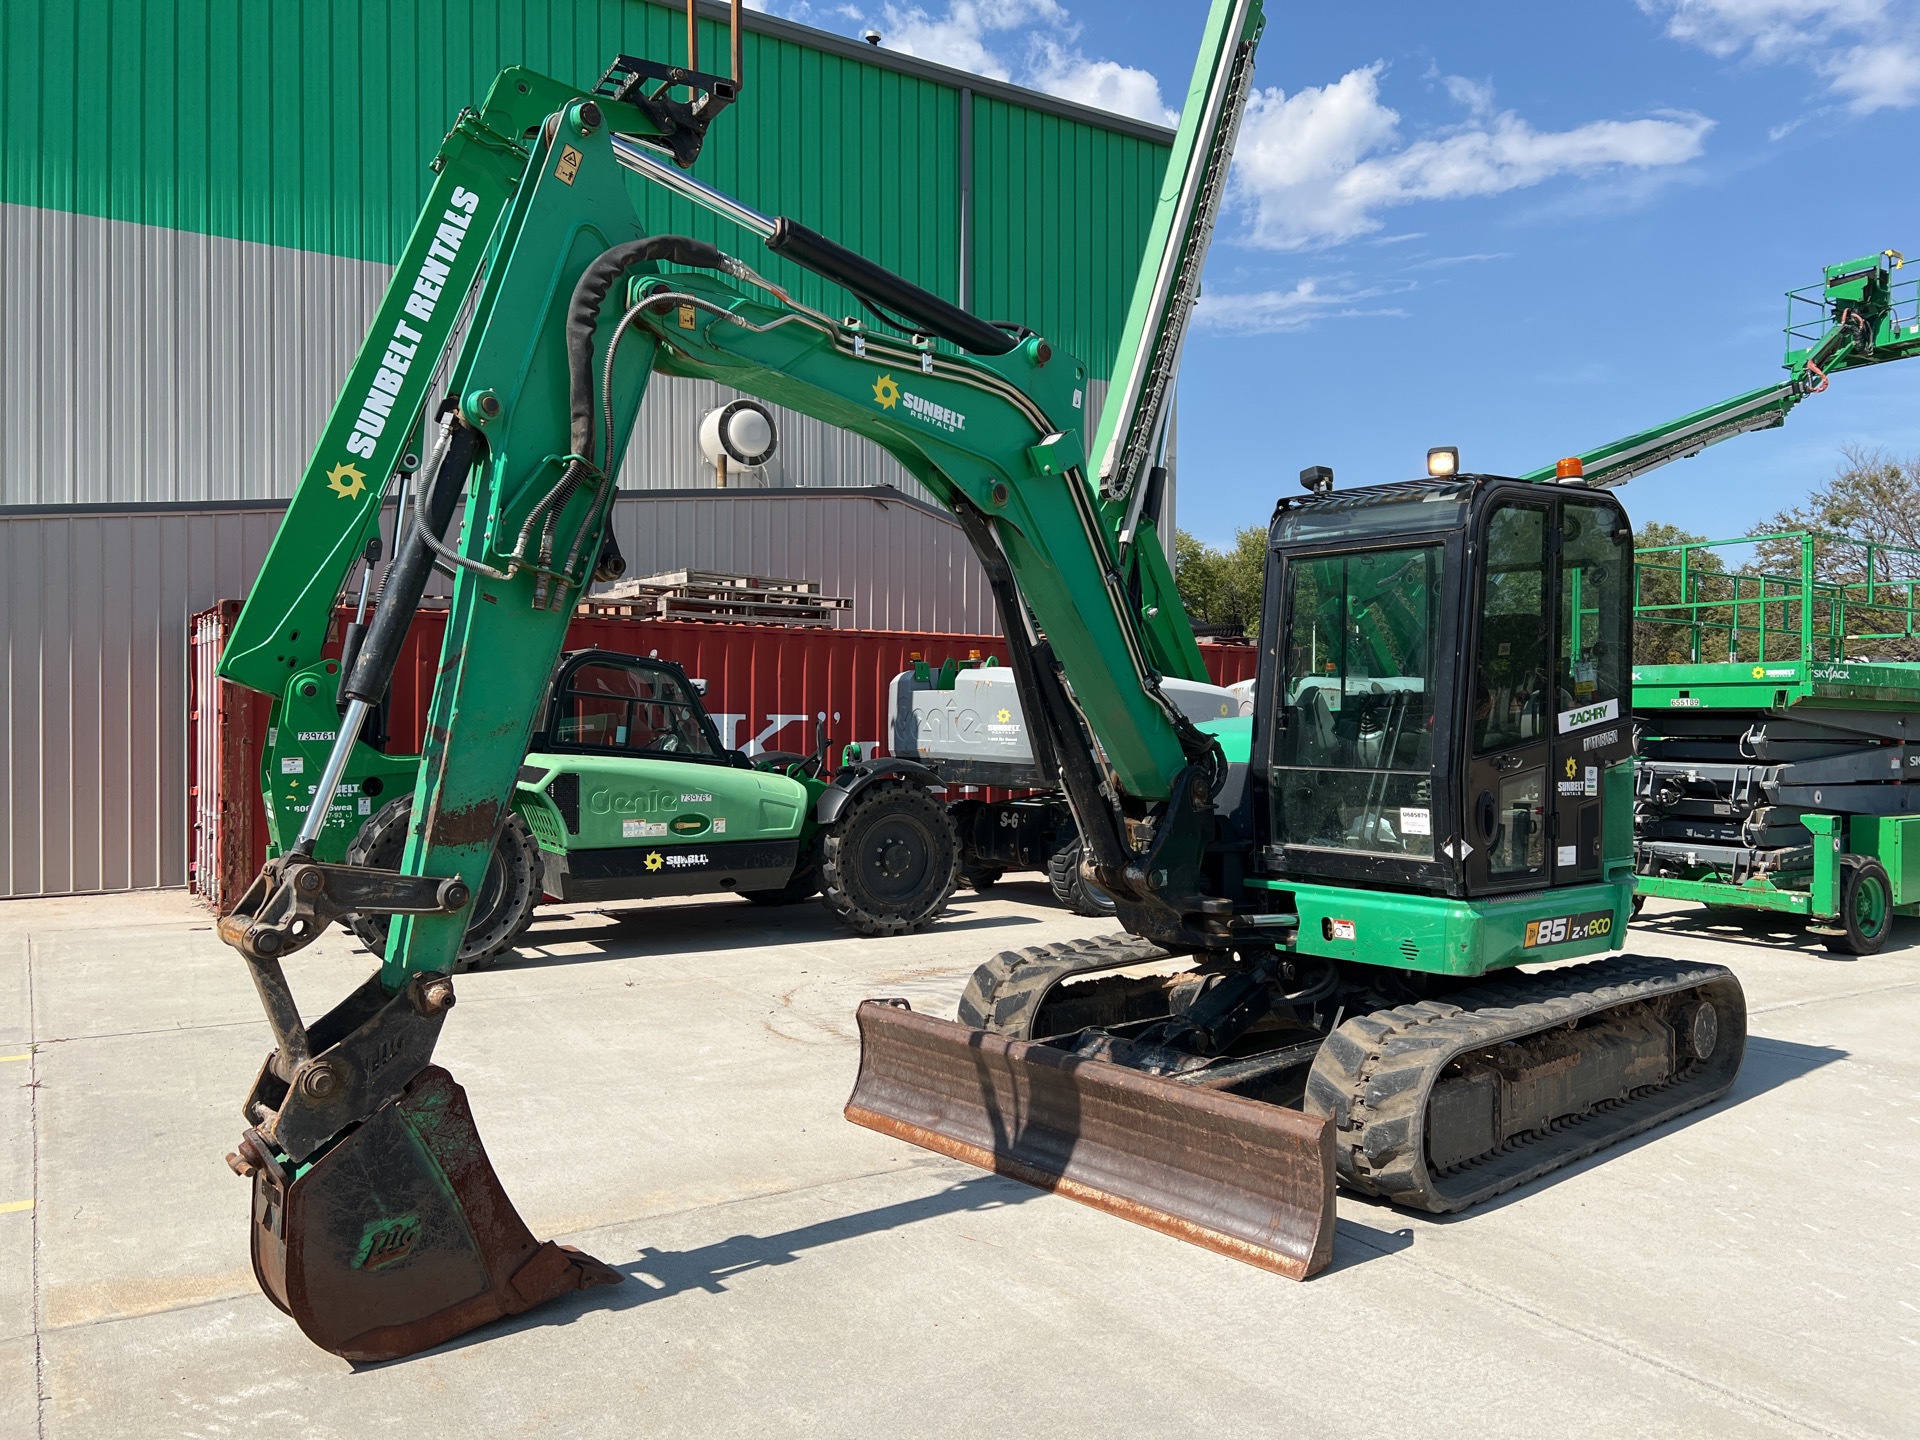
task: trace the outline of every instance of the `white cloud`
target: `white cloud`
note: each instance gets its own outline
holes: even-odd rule
[[[1147,70],[1085,55],[1078,44],[1082,30],[1058,0],[948,0],[945,10],[930,10],[918,4],[888,0],[876,11],[852,4],[815,5],[806,0],[746,0],[792,20],[837,30],[879,30],[882,48],[1049,93],[1074,102],[1160,124],[1173,125],[1179,116],[1164,100],[1157,77]]]
[[[1409,284],[1355,288],[1348,281],[1308,278],[1297,281],[1292,288],[1236,293],[1203,292],[1195,308],[1195,325],[1202,329],[1231,334],[1287,333],[1303,329],[1320,320],[1365,317],[1404,317],[1408,312],[1398,307],[1368,305],[1369,301],[1414,288]]]
[[[1723,59],[1743,57],[1762,64],[1797,63],[1809,66],[1856,114],[1920,104],[1920,0],[1635,0],[1642,12],[1664,20],[1667,35]]]
[[[1306,87],[1290,95],[1274,88],[1253,93],[1234,158],[1234,191],[1251,212],[1248,240],[1267,249],[1294,250],[1348,240],[1381,230],[1380,212],[1406,203],[1492,195],[1539,184],[1554,177],[1678,165],[1697,158],[1713,122],[1697,114],[1671,113],[1648,119],[1595,121],[1564,131],[1539,131],[1511,111],[1495,111],[1490,85],[1449,77],[1448,91],[1468,110],[1468,119],[1429,138],[1401,143],[1399,114],[1380,100],[1382,65],[1376,62],[1321,87]]]
[[[1147,71],[1108,60],[1089,60],[1076,48],[1068,48],[1049,38],[1040,38],[1030,48],[1024,84],[1099,109],[1169,126],[1177,124],[1178,112],[1169,108],[1163,99],[1157,78]]]

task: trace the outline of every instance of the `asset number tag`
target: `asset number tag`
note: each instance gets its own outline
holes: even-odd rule
[[[1612,911],[1595,911],[1528,922],[1522,947],[1531,948],[1610,936],[1614,919]]]

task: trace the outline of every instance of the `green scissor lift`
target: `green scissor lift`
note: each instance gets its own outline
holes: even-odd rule
[[[1636,652],[1682,656],[1680,662],[1635,664],[1632,704],[1638,741],[1635,836],[1637,894],[1805,916],[1835,950],[1870,954],[1884,944],[1894,914],[1920,915],[1920,662],[1920,644],[1920,552],[1804,530],[1726,540],[1641,548],[1636,564]],[[1759,561],[1730,569],[1721,556],[1743,546]]]

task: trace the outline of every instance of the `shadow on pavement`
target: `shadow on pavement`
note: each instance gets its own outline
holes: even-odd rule
[[[1413,1227],[1404,1225],[1390,1231],[1345,1218],[1337,1218],[1335,1224],[1335,1248],[1332,1263],[1316,1278],[1323,1279],[1358,1266],[1411,1248],[1415,1242]]]
[[[1644,915],[1633,920],[1628,937],[1668,935],[1709,940],[1776,951],[1798,951],[1811,960],[1847,963],[1884,958],[1920,950],[1920,922],[1897,916],[1885,946],[1872,957],[1827,950],[1823,936],[1808,932],[1802,917],[1772,911],[1692,906],[1685,909]]]
[[[637,1259],[622,1263],[607,1261],[626,1278],[626,1283],[577,1292],[524,1314],[493,1322],[421,1355],[445,1354],[531,1328],[566,1325],[589,1313],[627,1309],[694,1290],[716,1295],[726,1293],[732,1278],[758,1270],[796,1263],[809,1251],[945,1215],[993,1210],[1039,1197],[1042,1191],[996,1175],[984,1174],[958,1182],[936,1193],[820,1221],[769,1236],[738,1235],[687,1251],[641,1250]],[[355,1364],[355,1372],[375,1370],[419,1358],[411,1356],[379,1364]]]
[[[747,949],[862,939],[813,901],[778,908],[710,903],[597,911],[581,908],[537,917],[515,953],[499,957],[487,968],[492,971],[531,969],[645,955]],[[1021,914],[986,914],[963,905],[951,908],[920,935],[963,934],[1042,924],[1040,917]],[[567,946],[567,953],[553,953],[542,946]],[[583,920],[600,922],[587,929]]]

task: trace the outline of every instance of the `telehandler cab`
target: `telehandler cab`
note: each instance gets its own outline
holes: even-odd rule
[[[391,871],[314,859],[320,809],[219,929],[249,962],[277,1042],[247,1098],[235,1167],[253,1180],[253,1260],[262,1287],[317,1344],[356,1360],[404,1355],[618,1273],[530,1234],[495,1177],[460,1089],[432,1060],[469,906],[493,853],[573,602],[593,574],[618,568],[605,539],[614,475],[650,374],[709,378],[871,437],[956,514],[991,583],[1036,757],[1072,805],[1090,875],[1129,935],[993,959],[973,977],[955,1023],[870,1000],[850,1118],[1298,1277],[1329,1259],[1335,1179],[1405,1204],[1449,1210],[1524,1181],[1725,1093],[1745,1048],[1743,993],[1724,968],[1619,956],[1533,973],[1516,967],[1607,954],[1622,947],[1632,886],[1626,686],[1632,534],[1617,501],[1589,489],[1468,476],[1304,495],[1275,512],[1255,714],[1196,725],[1161,682],[1207,679],[1158,536],[1169,396],[1262,26],[1260,0],[1215,0],[1099,425],[1086,443],[1086,368],[1022,325],[985,322],[788,218],[771,218],[681,172],[738,81],[622,57],[590,95],[515,69],[446,138],[426,208],[221,663],[226,677],[274,695],[316,656],[342,579],[371,536],[418,416],[431,439],[317,792],[331,795],[437,560],[455,567],[454,594],[404,850]],[[310,1028],[294,1006],[281,961],[347,913],[392,917],[382,968]],[[872,318],[834,318],[713,243],[653,232],[636,175],[721,216],[791,264],[849,290]],[[1185,969],[1157,979],[1114,973],[1169,956]]]

